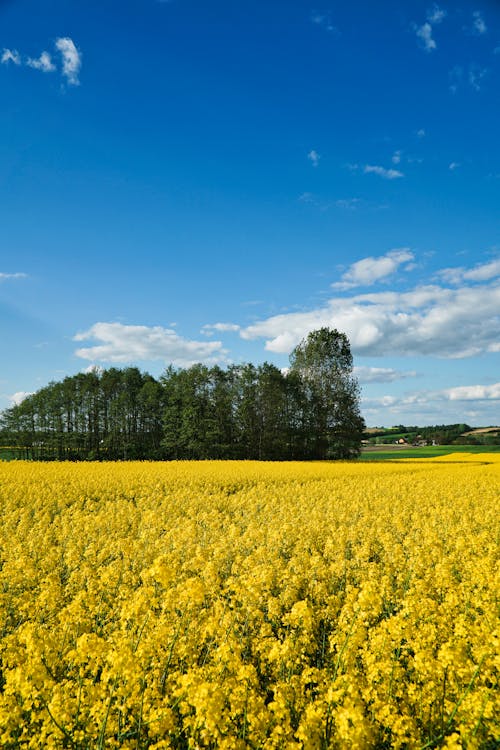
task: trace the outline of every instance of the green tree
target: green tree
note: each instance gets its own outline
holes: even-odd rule
[[[306,405],[304,419],[306,427],[305,449],[306,457],[321,459],[347,459],[359,455],[363,431],[365,427],[359,406],[359,385],[353,374],[353,362],[349,341],[346,335],[334,329],[322,328],[310,333],[293,351],[290,357],[291,368],[290,372],[300,378],[301,388]]]

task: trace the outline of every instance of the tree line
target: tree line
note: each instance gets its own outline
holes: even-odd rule
[[[359,408],[359,386],[352,373],[352,357],[347,336],[335,330],[324,328],[309,334],[292,352],[288,369],[284,372],[271,363],[231,365],[225,368],[199,364],[183,369],[168,367],[158,380],[134,367],[97,370],[78,374],[50,384],[3,412],[0,418],[1,442],[22,450],[24,457],[41,460],[219,459],[299,460],[314,459],[349,459],[359,454],[364,424]]]

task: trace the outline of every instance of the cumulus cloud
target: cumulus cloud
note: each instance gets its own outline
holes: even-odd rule
[[[403,173],[397,170],[393,169],[387,169],[381,166],[375,165],[368,165],[368,164],[364,166],[364,173],[367,174],[372,173],[382,177],[382,178],[391,180],[403,177],[404,175]]]
[[[41,71],[46,73],[50,72],[54,72],[56,68],[52,61],[51,56],[47,51],[43,51],[39,57],[40,58],[34,59],[29,57],[26,62],[27,66]]]
[[[409,248],[400,248],[389,251],[386,255],[375,257],[367,257],[360,260],[351,265],[349,269],[343,274],[340,282],[336,282],[332,284],[333,288],[339,290],[347,290],[359,286],[369,286],[395,273],[401,265],[408,263],[414,259],[414,255]]]
[[[62,72],[70,85],[79,85],[79,74],[82,63],[81,53],[77,49],[72,39],[68,37],[62,37],[57,39],[55,45],[57,49],[61,54],[63,63],[63,68]]]
[[[308,158],[311,162],[314,167],[318,167],[321,157],[317,151],[313,149],[307,154]]]
[[[7,64],[11,62],[16,65],[21,65],[21,59],[20,55],[17,50],[12,50],[4,47],[0,60],[2,64]]]
[[[500,400],[500,382],[489,385],[474,385],[454,387],[441,391],[440,395],[444,398],[451,401],[492,400]]]
[[[320,307],[309,311],[279,314],[254,323],[242,329],[239,334],[245,339],[266,339],[265,348],[271,352],[288,353],[311,331],[325,326],[339,329],[348,335],[354,354],[366,356],[433,356],[445,358],[464,358],[487,352],[500,351],[500,281],[496,280],[489,283],[473,284],[463,283],[459,288],[451,288],[437,284],[417,287],[408,291],[387,291],[332,298]],[[493,274],[493,267],[464,270],[459,277],[466,281],[478,280],[481,275]]]
[[[354,366],[353,371],[355,376],[362,384],[373,383],[385,383],[392,382],[403,379],[416,377],[417,373],[414,371],[399,371],[392,368],[386,368],[362,366]]]
[[[76,334],[73,339],[79,342],[93,339],[101,343],[93,346],[79,348],[75,352],[76,356],[94,362],[127,362],[161,360],[182,367],[188,367],[198,362],[204,362],[208,364],[224,361],[226,353],[220,341],[204,342],[184,339],[173,330],[159,326],[125,325],[118,323],[98,322],[86,331]]]

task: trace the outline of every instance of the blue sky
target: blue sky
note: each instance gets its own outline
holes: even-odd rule
[[[368,425],[423,424],[466,421],[474,425],[500,424],[500,3],[486,0],[456,3],[396,2],[321,3],[298,0],[255,2],[224,0],[129,0],[118,5],[110,0],[0,0],[0,409],[49,382],[91,367],[133,364],[158,376],[169,363],[271,361],[285,368],[291,349],[311,330],[327,324],[348,333],[363,394],[363,413]]]

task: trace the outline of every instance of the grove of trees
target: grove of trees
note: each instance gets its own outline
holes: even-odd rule
[[[359,386],[352,373],[352,357],[347,336],[335,330],[324,328],[313,332],[296,347],[290,358],[290,368],[284,372],[271,363],[231,365],[226,368],[198,364],[186,369],[168,368],[158,380],[134,367],[99,370],[78,374],[50,384],[3,412],[0,418],[0,443],[18,448],[23,457],[44,460],[213,459],[258,459],[262,460],[347,459],[359,455],[364,424],[359,408]]]

